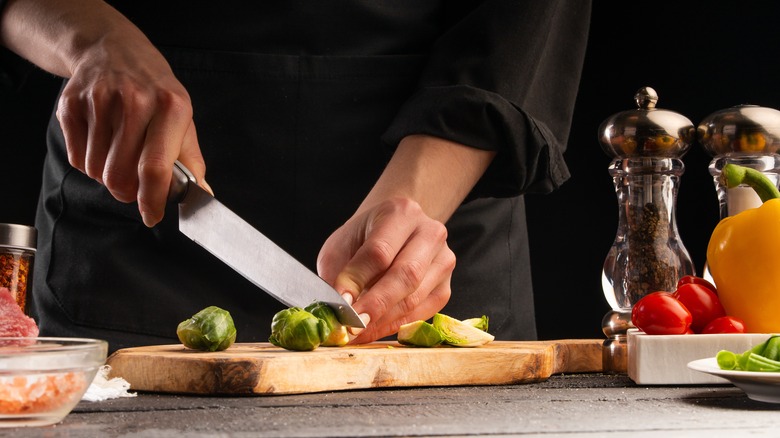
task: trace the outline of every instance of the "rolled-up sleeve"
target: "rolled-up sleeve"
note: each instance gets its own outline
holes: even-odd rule
[[[406,135],[425,134],[440,137],[476,148],[497,151],[497,156],[472,192],[471,197],[502,197],[530,193],[546,193],[556,189],[570,177],[564,158],[588,38],[591,4],[589,0],[490,0],[482,3],[447,29],[434,45],[416,91],[404,104],[382,140],[393,147]]]

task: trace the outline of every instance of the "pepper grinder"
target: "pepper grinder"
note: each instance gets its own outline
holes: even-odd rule
[[[605,297],[612,309],[602,319],[602,329],[607,338],[604,342],[602,353],[604,372],[623,373],[627,372],[627,330],[631,327],[631,310],[633,305],[647,294],[656,291],[673,291],[681,276],[694,275],[695,268],[678,232],[676,220],[676,200],[684,165],[681,157],[688,151],[696,134],[692,122],[678,113],[656,108],[658,95],[651,87],[643,87],[634,96],[637,108],[612,115],[602,123],[599,129],[599,138],[603,151],[613,159],[608,170],[613,179],[619,208],[617,234],[603,265],[602,286]]]
[[[724,165],[731,163],[753,168],[763,173],[777,185],[780,181],[780,157],[778,153],[780,146],[780,110],[752,105],[739,105],[712,113],[701,121],[697,130],[697,137],[704,150],[713,158],[709,166],[709,172],[713,177],[719,204],[720,219],[734,215],[746,209],[760,206],[762,202],[753,189],[746,185],[729,189],[719,181]]]

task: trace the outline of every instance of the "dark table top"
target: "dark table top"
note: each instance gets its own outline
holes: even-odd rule
[[[695,437],[776,436],[780,433],[780,405],[754,401],[732,385],[693,386],[638,386],[625,376],[606,374],[570,374],[553,376],[545,382],[517,385],[366,390],[278,396],[210,397],[141,393],[135,397],[93,402],[82,401],[64,421],[54,426],[0,430],[0,436],[27,437],[244,437],[444,436],[494,435],[503,436],[628,436],[691,436]]]

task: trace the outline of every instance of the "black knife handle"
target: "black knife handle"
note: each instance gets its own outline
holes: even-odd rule
[[[177,160],[174,164],[172,177],[169,189],[168,198],[167,198],[169,202],[179,203],[183,201],[186,196],[190,183],[197,184],[196,178],[194,176],[184,165]]]

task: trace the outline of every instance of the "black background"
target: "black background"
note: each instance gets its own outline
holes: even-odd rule
[[[609,309],[601,289],[601,267],[617,231],[617,205],[613,185],[607,169],[610,159],[602,151],[597,139],[599,124],[613,113],[635,108],[634,93],[643,86],[653,87],[659,95],[658,107],[682,113],[696,125],[710,113],[739,104],[753,104],[780,109],[778,82],[780,1],[703,2],[643,1],[614,2],[595,0],[590,40],[566,157],[573,177],[552,195],[527,197],[538,326],[540,339],[601,337],[601,319]],[[33,224],[45,143],[45,128],[60,80],[17,61],[5,52],[1,63],[15,66],[0,72],[0,161],[2,168],[0,192],[0,222]],[[711,159],[696,143],[683,158],[686,166],[679,192],[676,217],[680,234],[700,273],[704,263],[707,241],[718,219],[717,199],[707,167]]]

